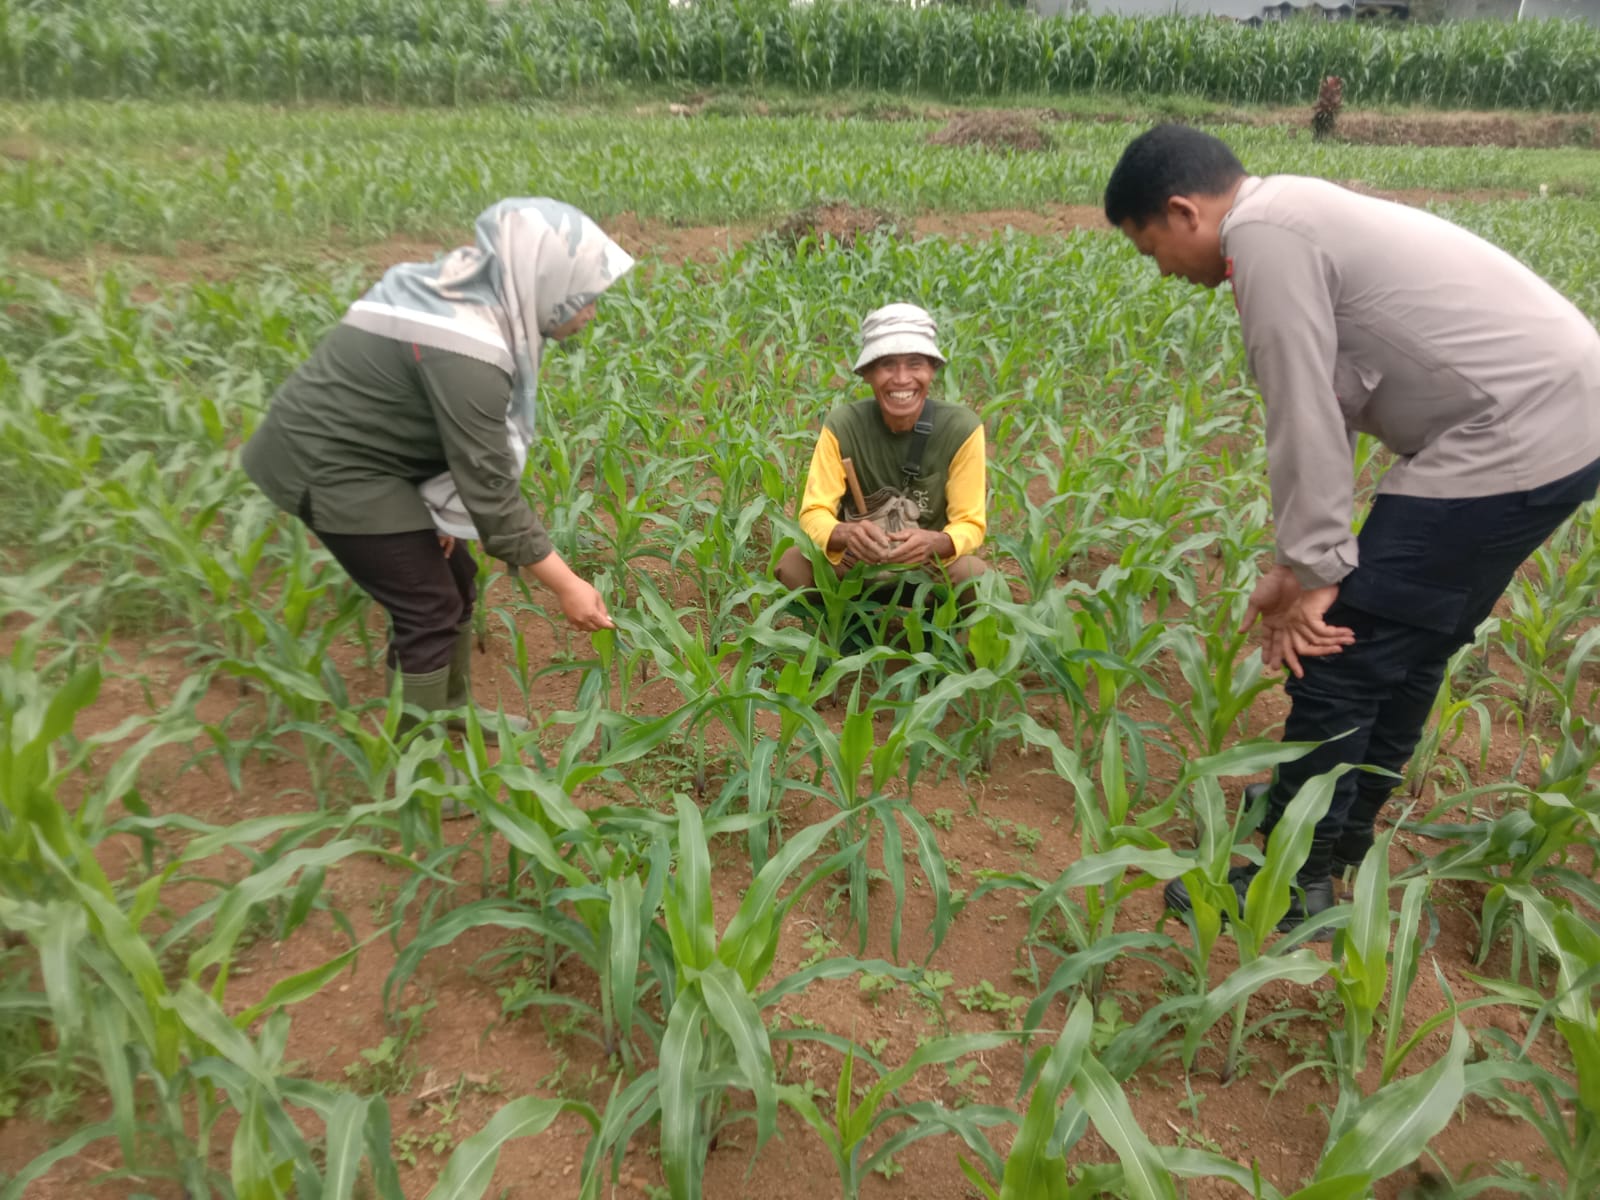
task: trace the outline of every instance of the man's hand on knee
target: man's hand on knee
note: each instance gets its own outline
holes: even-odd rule
[[[1271,670],[1285,665],[1298,679],[1304,677],[1301,657],[1317,657],[1338,653],[1355,639],[1353,632],[1347,628],[1327,624],[1323,618],[1338,596],[1338,585],[1303,590],[1289,567],[1279,564],[1261,577],[1251,595],[1241,630],[1248,630],[1259,618],[1265,630],[1262,649],[1264,665]]]

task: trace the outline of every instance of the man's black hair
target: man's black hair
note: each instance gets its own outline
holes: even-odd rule
[[[1140,135],[1126,147],[1109,180],[1105,195],[1105,214],[1112,225],[1120,227],[1129,218],[1139,229],[1152,219],[1165,215],[1168,200],[1173,196],[1220,195],[1247,173],[1231,149],[1219,139],[1185,124],[1161,124]]]

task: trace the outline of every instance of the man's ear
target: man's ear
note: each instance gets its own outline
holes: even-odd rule
[[[1187,196],[1175,195],[1168,198],[1165,212],[1169,224],[1176,223],[1179,228],[1192,232],[1198,229],[1201,219],[1201,213],[1198,205]]]

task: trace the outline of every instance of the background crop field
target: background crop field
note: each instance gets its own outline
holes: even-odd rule
[[[1256,170],[1314,173],[1434,209],[1496,241],[1600,317],[1600,159],[1584,143],[1592,68],[1554,95],[1485,91],[1496,55],[1586,54],[1578,30],[1246,33],[1075,20],[1048,35],[1138,42],[1161,97],[1074,93],[1075,74],[995,85],[992,65],[895,86],[864,65],[803,74],[798,40],[724,83],[703,48],[779,19],[770,6],[313,4],[33,5],[0,9],[0,505],[0,1196],[952,1197],[1593,1197],[1600,1189],[1598,515],[1586,508],[1535,557],[1452,670],[1410,774],[1324,945],[1269,933],[1268,920],[1191,929],[1162,917],[1159,883],[1189,870],[1218,880],[1253,823],[1237,794],[1281,759],[1282,689],[1235,627],[1271,538],[1260,420],[1229,298],[1161,280],[1097,215],[1100,188],[1121,146],[1160,112],[1207,122]],[[281,381],[383,267],[454,246],[485,204],[541,192],[580,203],[641,257],[585,335],[548,355],[540,385],[543,440],[523,484],[563,555],[604,590],[618,633],[573,637],[544,597],[484,561],[477,699],[534,722],[531,734],[397,734],[398,700],[384,695],[382,614],[237,471],[236,455]],[[895,298],[929,307],[951,360],[939,386],[983,415],[989,437],[992,576],[974,615],[934,603],[880,650],[848,654],[847,630],[886,614],[845,586],[806,615],[772,581],[822,414],[864,390],[847,369],[864,311]],[[1008,17],[819,4],[785,19],[822,49],[935,36],[991,65],[1047,44]],[[1228,105],[1304,100],[1331,54],[1412,62],[1429,84],[1353,97],[1344,138],[1313,143],[1300,110]],[[1296,50],[1277,90],[1194,80],[1183,42]],[[414,64],[361,91],[334,51]],[[1525,104],[1553,112],[1436,113],[1375,107],[1422,97],[1446,106]],[[1325,792],[1309,788],[1284,828],[1305,833]],[[938,144],[953,119],[980,116],[975,144]],[[1293,874],[1290,837],[1267,854],[1268,876]],[[545,57],[513,76],[503,58],[524,42]],[[1362,446],[1364,496],[1385,459]],[[469,805],[472,820],[440,823],[444,799]],[[448,786],[433,761],[445,751],[466,779]]]

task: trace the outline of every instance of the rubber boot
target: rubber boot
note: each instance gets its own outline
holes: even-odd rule
[[[444,708],[461,709],[472,703],[471,670],[474,634],[470,620],[458,627],[457,638],[448,671],[448,686]],[[497,727],[499,714],[477,707],[477,712],[485,743],[492,745],[498,745]],[[531,724],[524,718],[508,714],[507,719],[514,732],[525,733],[531,729]],[[467,724],[464,717],[453,717],[447,720],[447,727],[454,732],[464,732]]]
[[[401,682],[402,698],[408,709],[416,709],[432,713],[446,708],[449,682],[449,667],[442,667],[430,672],[418,673],[398,673]],[[398,733],[407,733],[423,722],[417,717],[408,711],[402,714]],[[392,667],[388,669],[387,680],[391,687],[396,673]]]
[[[450,668],[446,666],[426,673],[400,673],[403,700],[407,707],[429,712],[441,711],[447,707],[446,701],[449,685]],[[447,821],[471,816],[473,810],[453,797],[444,797],[441,801],[441,817]],[[439,762],[445,783],[452,786],[463,781],[460,772],[442,755]],[[403,735],[421,724],[421,720],[408,711],[401,716],[398,732]]]

